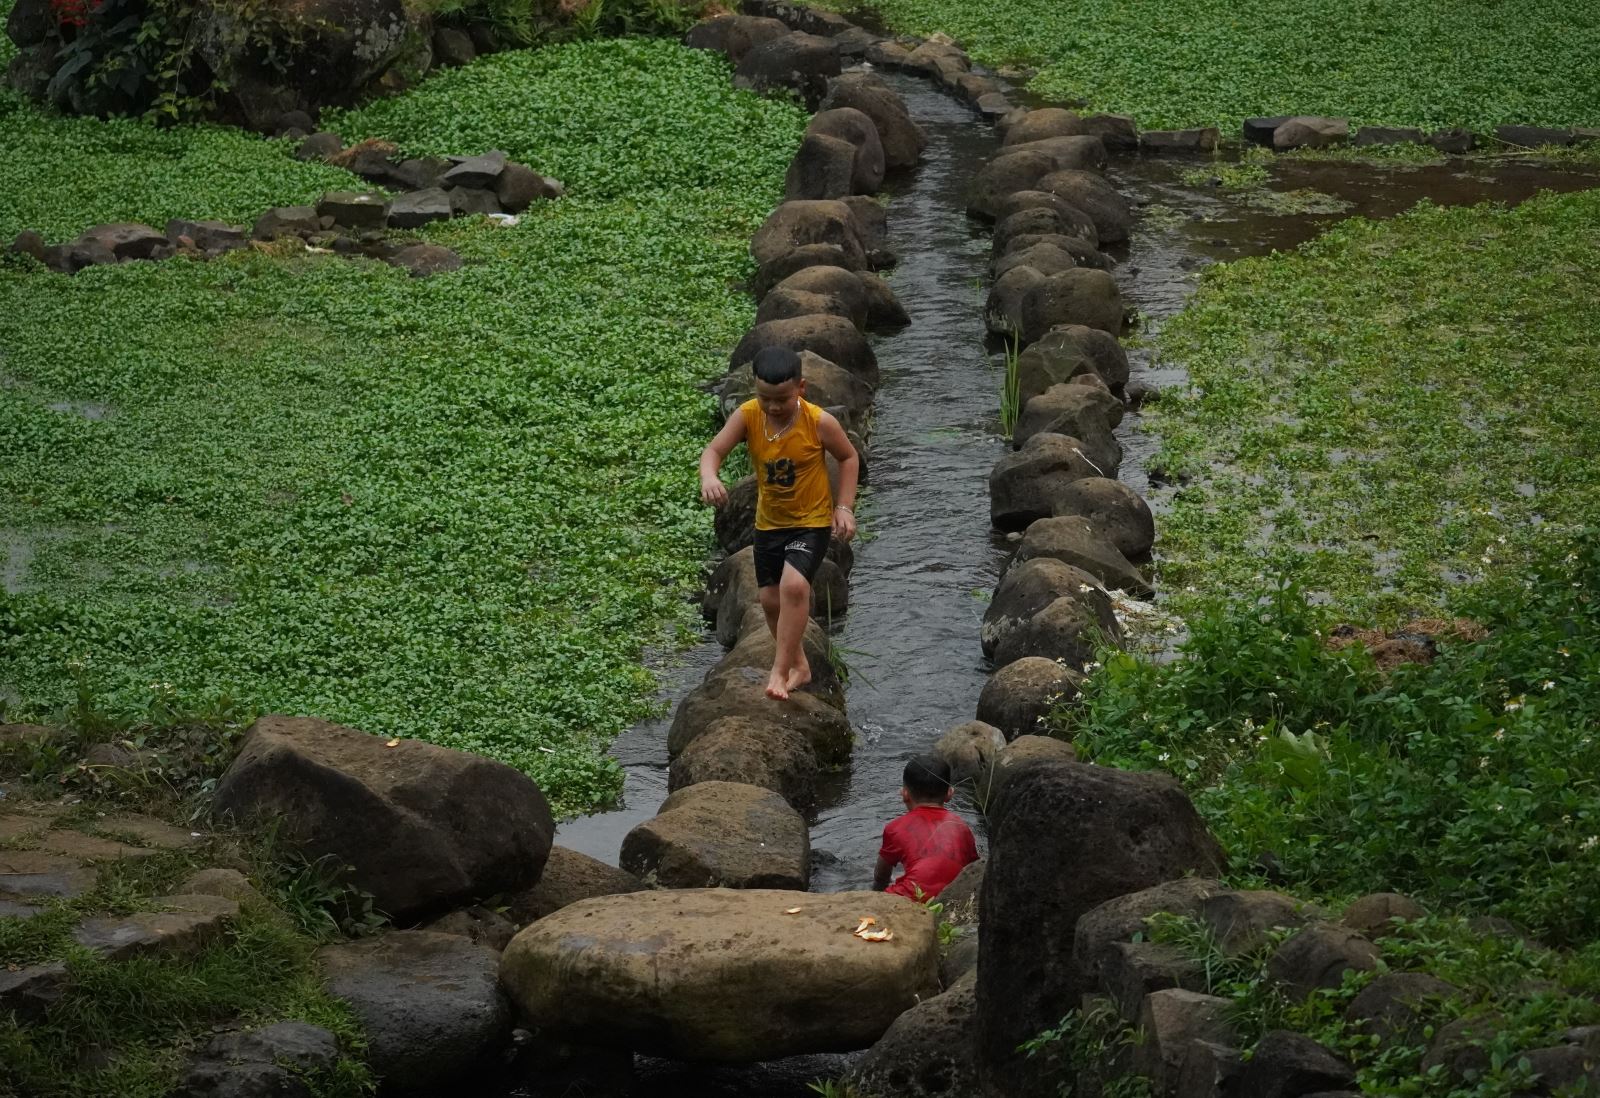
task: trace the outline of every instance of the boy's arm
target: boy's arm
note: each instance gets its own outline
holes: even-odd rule
[[[856,533],[854,510],[859,472],[859,456],[836,418],[824,411],[818,419],[819,438],[824,448],[839,464],[838,493],[833,514],[833,535],[842,541],[849,541]]]
[[[728,500],[727,490],[720,480],[719,471],[722,463],[733,448],[746,438],[745,418],[737,408],[729,417],[725,424],[703,451],[699,463],[702,502],[717,507],[723,506]]]
[[[888,886],[891,880],[894,868],[896,863],[890,861],[880,854],[877,860],[874,873],[873,891],[884,891]]]

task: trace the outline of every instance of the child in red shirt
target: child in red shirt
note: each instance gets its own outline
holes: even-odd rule
[[[925,901],[937,896],[966,865],[978,859],[975,840],[968,825],[945,805],[953,794],[948,763],[936,755],[921,755],[910,760],[904,769],[901,799],[909,811],[886,825],[874,875],[874,889]],[[890,885],[895,865],[905,865],[905,872]]]

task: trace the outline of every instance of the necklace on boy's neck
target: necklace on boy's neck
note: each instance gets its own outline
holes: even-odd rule
[[[793,413],[788,422],[775,433],[770,432],[767,425],[770,419],[764,411],[762,418],[762,431],[766,442],[775,442],[782,438],[794,425],[798,417],[798,409]]]

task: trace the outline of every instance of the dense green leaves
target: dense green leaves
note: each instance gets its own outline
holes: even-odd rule
[[[93,269],[71,279],[15,268],[0,270],[0,525],[13,565],[0,601],[0,677],[16,714],[45,715],[72,697],[68,660],[87,654],[98,702],[112,712],[143,713],[154,682],[173,683],[177,705],[200,707],[220,693],[259,709],[314,713],[378,733],[417,736],[490,754],[529,771],[567,813],[614,792],[617,774],[602,748],[646,707],[652,684],[637,655],[669,623],[683,622],[710,521],[694,503],[694,458],[709,429],[709,406],[694,384],[715,375],[750,316],[749,300],[729,289],[747,270],[747,236],[774,201],[804,118],[796,108],[730,92],[725,63],[667,43],[610,42],[551,48],[543,60],[505,55],[482,62],[495,79],[452,73],[448,97],[420,88],[424,111],[390,100],[386,133],[417,151],[476,151],[496,145],[568,179],[570,198],[534,207],[514,229],[476,219],[437,227],[431,235],[467,258],[464,271],[419,282],[373,262],[242,254],[209,264],[174,261]],[[539,112],[553,90],[518,66],[558,71],[563,105],[586,122],[565,129]],[[217,213],[208,175],[195,176],[187,214]],[[685,131],[686,104],[725,104]]]
[[[1244,116],[1285,114],[1348,115],[1354,124],[1491,127],[1501,122],[1561,125],[1600,123],[1600,9],[1550,0],[1475,0],[1450,5],[1418,0],[1387,4],[1318,0],[1007,0],[872,0],[894,28],[924,34],[942,30],[965,42],[978,58],[997,64],[1018,60],[1041,67],[1030,89],[1050,98],[1083,99],[1094,109],[1131,113],[1145,128],[1215,124],[1235,135]]]
[[[1266,563],[1357,615],[1392,615],[1439,606],[1455,584],[1523,561],[1549,538],[1553,524],[1600,520],[1600,492],[1587,466],[1600,440],[1590,409],[1600,397],[1600,349],[1595,345],[1591,306],[1600,290],[1600,191],[1537,199],[1515,209],[1422,207],[1390,222],[1349,221],[1293,254],[1248,259],[1209,271],[1196,298],[1157,337],[1161,355],[1188,368],[1195,388],[1155,406],[1149,420],[1164,438],[1157,462],[1184,479],[1161,528],[1162,577],[1183,605],[1245,589]]]

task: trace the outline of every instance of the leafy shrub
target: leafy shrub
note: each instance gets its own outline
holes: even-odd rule
[[[997,65],[1020,60],[1041,67],[1029,89],[1049,98],[1085,100],[1091,109],[1132,113],[1144,127],[1215,125],[1236,134],[1242,119],[1253,115],[1326,114],[1349,116],[1353,124],[1492,127],[1500,123],[1588,126],[1600,118],[1600,83],[1593,79],[1592,57],[1600,50],[1600,11],[1547,0],[1475,0],[1446,7],[1424,0],[1385,4],[1351,4],[1335,0],[1177,0],[1008,0],[869,0],[899,31],[946,32],[965,42],[978,58]],[[856,7],[855,0],[840,0],[833,6]]]
[[[1330,650],[1323,641],[1330,620],[1291,586],[1281,587],[1261,605],[1219,609],[1195,618],[1181,659],[1160,665],[1123,653],[1106,653],[1104,669],[1085,685],[1081,709],[1064,714],[1081,752],[1104,764],[1169,770],[1190,786],[1200,808],[1231,855],[1234,875],[1249,880],[1263,854],[1272,854],[1276,873],[1296,891],[1326,897],[1394,889],[1435,905],[1511,918],[1552,942],[1587,942],[1600,915],[1600,897],[1590,885],[1600,871],[1600,798],[1592,778],[1600,769],[1600,675],[1600,541],[1585,535],[1571,551],[1539,562],[1524,580],[1502,580],[1477,592],[1466,606],[1491,632],[1479,643],[1445,645],[1432,665],[1406,665],[1382,676],[1362,649]]]

